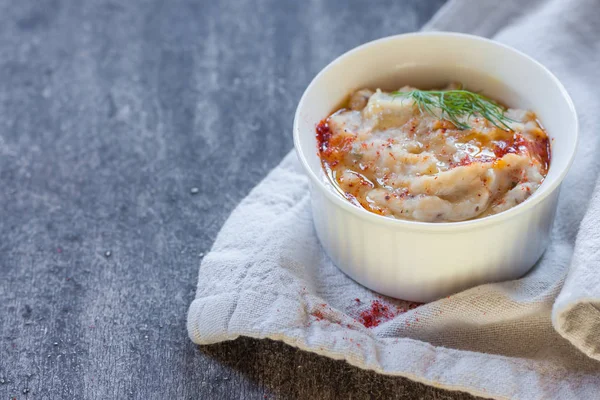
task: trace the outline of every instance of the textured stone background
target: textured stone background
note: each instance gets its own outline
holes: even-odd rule
[[[193,297],[199,263],[231,210],[266,173],[292,148],[291,124],[296,103],[309,80],[336,55],[363,42],[386,35],[419,29],[444,0],[327,1],[235,0],[193,2],[147,0],[107,1],[49,0],[0,2],[0,399],[140,399],[387,398],[466,399],[470,396],[438,390],[402,379],[381,376],[272,342],[246,339],[205,347],[193,346],[185,330],[186,310]]]

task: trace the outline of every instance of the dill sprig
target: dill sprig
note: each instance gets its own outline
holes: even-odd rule
[[[466,90],[460,89],[458,90],[439,91],[419,90],[414,90],[406,92],[397,91],[392,93],[392,95],[412,99],[422,113],[428,113],[436,117],[447,120],[451,122],[460,129],[471,129],[467,122],[470,116],[481,116],[500,129],[507,130],[512,130],[507,123],[515,121],[505,115],[505,108],[492,100],[480,94]]]

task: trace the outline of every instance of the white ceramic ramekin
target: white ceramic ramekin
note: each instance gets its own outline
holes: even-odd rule
[[[322,245],[335,264],[348,275],[361,284],[383,294],[412,301],[430,301],[482,283],[518,278],[527,272],[538,260],[547,246],[556,209],[560,185],[572,162],[577,144],[578,126],[574,105],[561,83],[545,67],[526,55],[502,44],[475,36],[450,33],[416,33],[389,37],[371,42],[349,51],[332,62],[316,76],[306,90],[298,106],[294,123],[294,141],[298,156],[309,178],[315,228]],[[523,108],[535,111],[551,138],[552,156],[549,172],[542,186],[525,202],[502,213],[481,219],[451,223],[426,223],[391,219],[374,214],[353,205],[339,195],[323,172],[317,149],[315,129],[318,122],[329,115],[354,90],[366,87],[394,90],[406,84],[422,88],[442,86],[450,82],[461,82],[471,90],[481,90],[487,95],[515,108]]]

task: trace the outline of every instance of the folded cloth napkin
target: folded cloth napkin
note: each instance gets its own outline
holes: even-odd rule
[[[447,389],[461,390],[485,397],[506,398],[597,398],[600,391],[600,208],[600,188],[596,188],[600,162],[600,93],[600,2],[593,0],[552,0],[485,2],[477,0],[452,0],[443,7],[425,29],[462,31],[490,37],[526,52],[543,63],[559,77],[573,97],[580,119],[580,146],[571,171],[563,185],[551,244],[537,266],[523,279],[480,286],[419,307],[409,303],[379,296],[349,279],[334,266],[321,249],[312,226],[307,181],[294,154],[290,154],[235,209],[200,267],[197,295],[188,312],[188,332],[194,343],[209,344],[243,336],[277,339],[294,346],[384,374],[398,375]]]

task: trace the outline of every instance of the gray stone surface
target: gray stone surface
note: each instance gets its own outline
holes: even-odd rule
[[[296,102],[313,75],[336,55],[356,45],[381,36],[418,29],[441,4],[443,0],[329,1],[234,0],[197,2],[144,0],[112,1],[41,0],[0,2],[0,399],[119,399],[406,398],[449,399],[470,397],[427,387],[401,378],[381,376],[276,343],[246,339],[204,347],[193,346],[185,330],[186,309],[193,297],[199,263],[231,210],[266,173],[292,148],[291,125]]]

